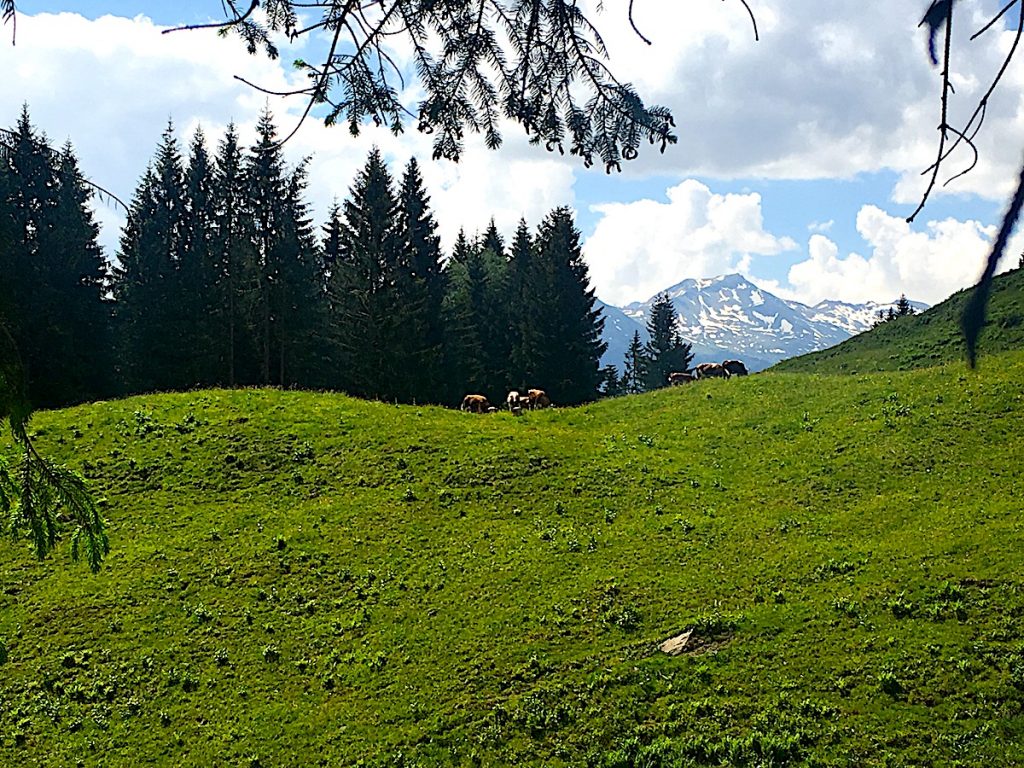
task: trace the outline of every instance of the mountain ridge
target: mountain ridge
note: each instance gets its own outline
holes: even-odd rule
[[[679,330],[684,340],[692,345],[695,363],[717,361],[730,357],[743,359],[751,371],[761,370],[785,359],[832,347],[872,327],[879,312],[896,306],[896,301],[855,304],[836,300],[824,300],[812,306],[778,297],[737,272],[710,278],[689,278],[667,288],[643,302],[633,302],[622,307],[599,302],[606,321],[603,337],[609,346],[601,361],[602,365],[613,364],[621,368],[624,355],[635,332],[639,332],[642,340],[647,340],[646,321],[652,304],[662,292],[669,296],[679,319]],[[915,311],[927,310],[928,304],[911,301]]]

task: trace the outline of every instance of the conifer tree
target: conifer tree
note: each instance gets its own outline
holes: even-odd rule
[[[211,338],[210,356],[216,364],[215,382],[232,387],[239,383],[255,383],[257,379],[254,348],[248,320],[259,284],[252,221],[246,195],[245,162],[234,123],[229,125],[219,145],[214,164],[211,193],[214,218],[214,235],[211,252],[213,279],[209,310]]]
[[[641,342],[639,332],[636,330],[624,358],[624,371],[621,382],[625,394],[638,394],[646,391],[648,379],[649,362],[644,344]]]
[[[487,383],[484,356],[485,330],[477,307],[482,300],[483,268],[477,251],[471,245],[464,231],[460,229],[450,258],[444,268],[447,289],[443,305],[443,314],[447,337],[445,348],[445,366],[448,374],[446,403],[456,405],[465,393],[482,393]]]
[[[406,256],[400,225],[398,207],[391,177],[378,149],[373,149],[356,179],[342,208],[343,218],[340,233],[340,255],[330,278],[328,292],[333,314],[331,322],[335,353],[345,372],[345,388],[354,394],[366,397],[387,398],[395,396],[395,387],[408,371],[401,353],[404,315],[398,305],[399,300],[395,288],[401,262]]]
[[[533,242],[526,221],[520,218],[509,252],[509,323],[511,339],[509,384],[523,390],[531,386],[529,379],[532,368],[529,359],[530,350],[538,346],[541,329],[537,327],[537,318],[530,316],[531,300],[530,282],[533,277]]]
[[[603,397],[617,397],[626,394],[623,381],[619,376],[617,367],[613,364],[609,364],[601,368],[600,372],[601,380],[599,384],[599,394]]]
[[[503,241],[492,219],[476,246],[477,258],[473,265],[479,268],[481,281],[474,293],[476,300],[475,310],[483,333],[482,343],[484,380],[483,391],[499,402],[512,382],[510,360],[513,343],[509,263],[506,256]]]
[[[308,162],[303,162],[289,174],[283,205],[282,226],[278,243],[281,299],[278,329],[278,384],[282,386],[298,385],[303,386],[323,385],[321,372],[327,360],[326,341],[323,329],[326,321],[326,297],[322,285],[322,265],[308,204],[305,198],[308,175]]]
[[[912,305],[905,295],[902,293],[896,305],[896,316],[901,317],[914,314],[914,309]]]
[[[689,367],[693,357],[690,344],[683,342],[678,329],[677,315],[671,300],[666,293],[662,293],[654,301],[647,324],[649,339],[645,351],[648,362],[646,389],[651,390],[668,386],[668,373],[686,371]]]
[[[558,403],[575,404],[596,398],[600,378],[599,361],[607,345],[600,339],[604,320],[589,282],[589,273],[581,251],[580,234],[575,227],[570,208],[560,207],[550,212],[538,229],[533,267],[528,278],[531,305],[528,309],[538,332],[536,342],[523,349],[529,367],[526,373]]]
[[[189,156],[184,175],[185,202],[187,213],[183,234],[179,271],[179,300],[183,308],[182,343],[193,350],[187,373],[187,381],[206,386],[218,383],[218,364],[213,352],[217,329],[213,320],[216,310],[217,263],[215,257],[216,217],[213,166],[207,150],[203,131],[197,128],[190,143]]]
[[[180,268],[186,228],[186,213],[183,164],[178,143],[174,136],[173,124],[169,123],[162,136],[153,166],[148,168],[136,190],[131,206],[131,217],[122,232],[119,254],[120,267],[115,274],[115,288],[117,326],[125,369],[122,373],[128,391],[172,390],[192,385],[187,375],[194,350],[182,347],[180,336],[186,331],[187,313],[179,304],[181,296]]]
[[[284,307],[280,242],[285,224],[283,204],[287,191],[283,153],[277,141],[276,130],[269,110],[264,110],[256,124],[257,142],[252,148],[245,162],[247,188],[252,228],[253,246],[255,250],[256,280],[249,310],[249,318],[256,344],[259,382],[266,385],[276,382],[272,372],[273,363],[277,361]]]
[[[90,209],[91,191],[84,182],[70,142],[59,153],[53,150],[44,137],[36,135],[25,107],[14,132],[14,148],[0,160],[0,176],[4,177],[0,199],[9,239],[0,256],[0,310],[7,319],[7,329],[21,353],[22,367],[28,377],[27,396],[37,406],[54,407],[102,396],[110,386],[108,346],[109,311],[103,299],[107,265],[98,242],[98,229]]]
[[[437,225],[429,208],[429,198],[425,190],[417,161],[413,157],[405,168],[399,193],[399,210],[401,233],[407,252],[402,272],[405,276],[401,297],[405,305],[405,337],[408,341],[410,395],[414,400],[439,403],[444,402],[446,395],[443,350],[445,335],[442,310],[446,287]]]

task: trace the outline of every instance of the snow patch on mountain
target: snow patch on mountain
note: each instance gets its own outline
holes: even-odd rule
[[[879,313],[896,306],[896,301],[853,304],[836,301],[823,301],[812,307],[796,302],[784,300],[757,286],[738,273],[709,278],[685,280],[666,289],[676,311],[681,335],[693,347],[695,363],[735,358],[744,360],[750,370],[761,370],[783,359],[829,347],[872,327]],[[647,341],[646,321],[655,296],[644,302],[635,302],[620,308],[599,302],[606,319],[604,334],[608,349],[601,361],[601,365],[614,364],[621,370],[624,354],[636,331],[642,340]],[[910,302],[917,312],[928,308],[926,304]]]

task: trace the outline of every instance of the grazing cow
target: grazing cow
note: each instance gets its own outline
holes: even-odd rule
[[[669,384],[674,386],[692,382],[695,380],[695,376],[688,372],[671,372],[668,376]]]
[[[521,409],[526,398],[522,397],[518,391],[514,390],[509,392],[506,400],[506,404],[509,410],[514,412]]]
[[[543,390],[537,389],[528,389],[527,400],[529,409],[543,408],[551,405],[551,400]]]
[[[461,411],[475,413],[486,413],[491,406],[489,402],[485,396],[478,394],[467,394],[464,398],[460,407]]]
[[[727,360],[722,363],[722,367],[728,372],[730,376],[745,376],[749,374],[743,362],[738,360]]]
[[[722,365],[715,363],[703,363],[694,368],[696,379],[719,378],[728,378],[729,374]]]

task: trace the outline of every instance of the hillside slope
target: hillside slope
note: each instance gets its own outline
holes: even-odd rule
[[[965,360],[965,347],[959,321],[971,288],[955,294],[945,301],[918,315],[903,317],[883,324],[831,348],[783,361],[771,369],[780,372],[853,373],[889,370],[904,370]],[[996,277],[993,284],[987,320],[980,341],[980,365],[986,365],[985,356],[1005,351],[1024,348],[1024,270],[1018,269]]]
[[[1024,451],[1024,355],[1008,355],[976,374],[947,369],[853,377],[773,375],[709,382],[567,410],[478,416],[434,408],[397,407],[310,392],[222,391],[141,397],[37,415],[33,423],[42,449],[81,468],[104,496],[114,552],[98,577],[61,560],[38,564],[24,545],[0,541],[0,633],[10,657],[0,668],[0,765],[486,766],[865,765],[1006,765],[1024,762],[1024,535],[1020,509],[1024,480],[1011,459]],[[691,629],[691,653],[672,658],[655,650],[660,641]]]

